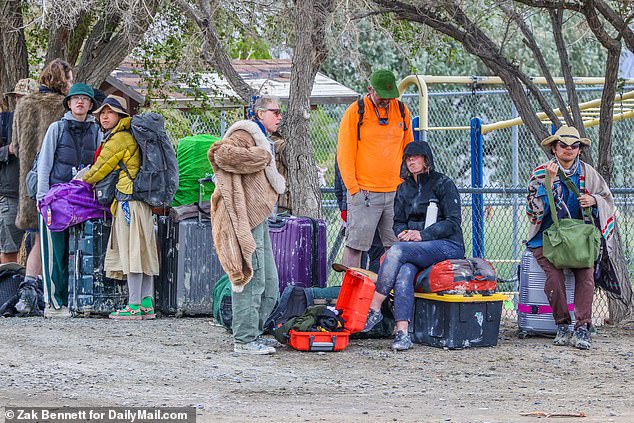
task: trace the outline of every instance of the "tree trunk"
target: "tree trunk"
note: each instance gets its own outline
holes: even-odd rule
[[[114,14],[108,14],[96,23],[84,45],[77,69],[75,80],[79,82],[84,82],[93,86],[99,86],[126,57],[142,38],[152,22],[160,4],[161,0],[147,0],[142,8],[124,13],[132,13],[136,21],[127,28],[120,28],[121,20],[119,16]]]
[[[0,5],[0,93],[12,91],[18,80],[28,76],[28,60],[25,36],[23,31],[22,4],[22,0],[1,0]],[[4,103],[4,95],[0,100],[0,104]],[[13,104],[8,106],[11,110],[15,105]]]
[[[287,185],[290,191],[293,214],[321,218],[321,195],[309,132],[310,104],[310,97],[316,74],[326,55],[326,27],[334,8],[335,0],[297,0],[296,4],[294,25],[296,40],[292,63],[289,105],[285,122],[281,130],[286,143],[286,151],[288,164]]]

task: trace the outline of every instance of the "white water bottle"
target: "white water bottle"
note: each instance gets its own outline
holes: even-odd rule
[[[437,222],[437,216],[438,210],[437,203],[433,201],[431,201],[428,206],[426,214],[425,224],[424,229]]]

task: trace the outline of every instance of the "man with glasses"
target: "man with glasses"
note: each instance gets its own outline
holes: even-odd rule
[[[93,157],[102,137],[94,116],[90,113],[96,109],[93,89],[85,83],[75,83],[63,101],[66,112],[62,119],[50,125],[43,140],[37,166],[38,177],[37,200],[41,201],[53,184],[66,183],[73,179],[79,170],[93,163]],[[52,232],[48,230],[45,219],[39,214],[38,224],[41,241],[42,266],[46,306],[45,317],[70,317],[67,309],[68,301],[68,279],[69,229],[62,232]]]
[[[562,346],[570,344],[579,349],[591,349],[591,340],[589,330],[592,323],[592,304],[595,285],[594,268],[572,269],[575,279],[574,307],[575,329],[571,337],[569,326],[572,322],[567,302],[563,270],[557,268],[543,256],[543,232],[553,224],[552,210],[550,209],[547,190],[552,190],[557,217],[564,218],[584,219],[582,208],[590,207],[595,221],[600,223],[599,227],[606,242],[608,251],[615,251],[613,243],[618,242],[615,236],[615,209],[613,197],[603,177],[590,165],[580,160],[581,148],[591,145],[589,139],[580,137],[579,132],[573,127],[561,126],[555,134],[543,140],[541,144],[546,153],[553,156],[551,160],[537,167],[533,172],[528,184],[527,211],[530,225],[527,245],[546,275],[544,291],[551,307],[553,316],[558,326],[553,345]],[[564,176],[577,187],[580,195],[576,196],[562,179]],[[546,186],[546,173],[549,177],[552,186]]]
[[[341,263],[350,267],[359,267],[362,253],[370,250],[376,229],[379,233],[384,247],[389,247],[397,241],[393,228],[395,190],[401,181],[400,172],[405,145],[413,140],[410,114],[406,106],[398,100],[399,93],[393,72],[386,70],[377,70],[371,76],[367,96],[349,106],[340,123],[337,152],[337,160],[342,179],[347,190],[347,222],[346,245]]]

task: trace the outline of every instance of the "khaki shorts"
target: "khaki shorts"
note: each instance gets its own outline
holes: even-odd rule
[[[19,251],[24,233],[24,231],[18,228],[15,224],[16,217],[18,206],[18,199],[11,198],[4,196],[0,196],[0,253],[15,253]]]
[[[378,192],[367,192],[367,201],[364,191],[359,191],[353,197],[347,192],[347,219],[346,246],[353,249],[361,251],[366,251],[370,249],[375,232],[378,229],[382,242],[385,247],[391,246],[398,241],[393,231],[394,215],[394,202],[395,192],[380,193]]]

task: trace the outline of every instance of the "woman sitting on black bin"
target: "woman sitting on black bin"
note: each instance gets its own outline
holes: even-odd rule
[[[397,351],[411,349],[412,343],[408,331],[414,303],[414,279],[418,271],[444,260],[463,258],[465,253],[461,224],[461,205],[458,190],[450,178],[434,170],[433,158],[431,149],[427,142],[412,142],[405,146],[401,176],[405,180],[398,186],[394,202],[394,231],[400,241],[389,249],[379,270],[375,293],[373,298],[365,327],[363,332],[368,332],[382,320],[381,305],[389,293],[394,289],[394,313],[397,333],[391,348]],[[433,219],[434,210],[437,206],[437,218]],[[426,219],[434,221],[426,227]]]

